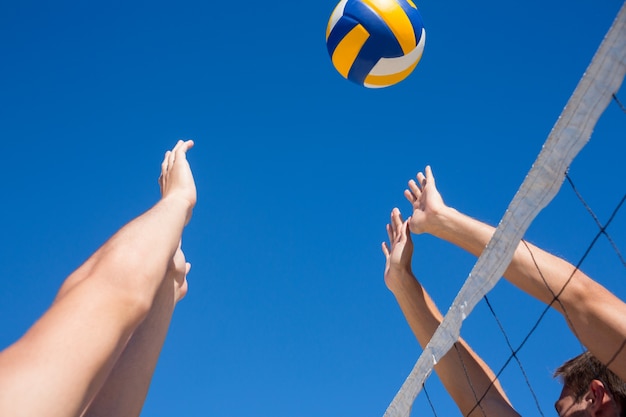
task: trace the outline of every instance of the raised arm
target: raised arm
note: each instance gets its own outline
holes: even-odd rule
[[[140,415],[172,317],[175,304],[185,296],[187,291],[187,283],[186,278],[191,266],[185,259],[182,250],[178,250],[171,261],[166,275],[157,293],[149,313],[132,335],[127,345],[111,371],[104,384],[82,417],[107,417],[112,416],[135,417]]]
[[[187,293],[187,282],[186,277],[192,265],[186,261],[180,242],[177,250],[168,264],[168,269],[155,297],[150,310],[146,317],[133,333],[129,341],[105,382],[85,412],[82,417],[103,417],[114,416],[135,417],[140,415],[172,317],[175,306]],[[169,161],[171,154],[168,150],[165,156],[162,166],[162,171],[159,181],[162,193],[167,190]]]
[[[622,379],[626,380],[626,353],[624,345],[626,338],[626,304],[605,288],[566,261],[547,252],[527,242],[522,242],[518,247],[509,266],[505,272],[504,277],[520,289],[545,303],[549,304],[562,313],[573,332],[588,349]],[[405,191],[405,195],[413,207],[413,213],[409,225],[413,233],[428,233],[454,244],[479,257],[493,235],[495,228],[469,217],[446,205],[437,189],[434,176],[430,167],[426,167],[424,173],[418,173],[416,179],[409,181],[409,189]]]
[[[88,276],[92,277],[95,271],[102,272],[102,275],[117,276],[117,270],[123,270],[124,278],[121,289],[138,281],[140,285],[152,284],[146,298],[151,302],[172,258],[179,246],[184,226],[189,222],[197,197],[194,179],[186,155],[187,151],[193,147],[193,141],[178,141],[173,149],[167,151],[161,164],[161,173],[158,180],[162,197],[159,202],[144,214],[136,218],[119,230],[82,265],[65,280],[58,293],[55,302],[60,300],[75,286]]]
[[[189,219],[196,200],[196,190],[186,154],[194,143],[179,141],[173,150],[165,155],[160,182],[163,196],[155,206],[123,227],[66,280],[52,305],[21,339],[0,353],[0,415],[8,417],[43,415],[50,417],[79,416],[102,386],[133,333],[147,316],[162,285],[170,262],[178,249],[183,229]]]
[[[403,222],[399,210],[395,208],[391,214],[391,222],[387,226],[390,245],[383,243],[382,249],[386,258],[385,275],[385,283],[396,299],[406,319],[422,348],[427,345],[443,318],[435,304],[413,274],[411,266],[413,246],[408,228],[408,221]],[[491,369],[469,346],[463,339],[459,339],[454,347],[434,366],[438,376],[464,416],[480,416],[495,417],[518,416],[509,401]]]

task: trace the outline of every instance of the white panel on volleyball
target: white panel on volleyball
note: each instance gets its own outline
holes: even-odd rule
[[[378,76],[387,76],[397,74],[406,70],[419,61],[423,53],[426,35],[425,36],[425,31],[422,27],[422,30],[419,43],[413,50],[404,56],[392,58],[381,58],[369,73],[369,75]]]
[[[333,11],[329,20],[329,33],[334,28],[338,20],[342,17],[344,10],[346,4],[348,0],[341,0],[337,5]]]

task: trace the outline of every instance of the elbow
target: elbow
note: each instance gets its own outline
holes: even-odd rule
[[[118,253],[97,263],[91,274],[96,282],[100,282],[102,291],[109,294],[110,302],[118,305],[130,317],[140,322],[145,318],[151,309],[156,294],[162,282],[164,272],[160,275],[146,266],[139,254],[131,253]]]

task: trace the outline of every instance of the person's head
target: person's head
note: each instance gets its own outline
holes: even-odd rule
[[[555,371],[554,376],[560,379],[563,384],[563,389],[560,397],[555,404],[557,411],[561,417],[591,416],[605,416],[626,417],[626,383],[588,352],[586,352],[567,361]]]

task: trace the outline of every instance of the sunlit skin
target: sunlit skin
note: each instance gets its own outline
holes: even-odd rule
[[[569,387],[564,385],[559,398],[555,403],[555,409],[559,417],[581,417],[585,416],[600,417],[617,417],[621,414],[619,408],[602,382],[598,380],[593,380],[590,385],[588,390],[577,402],[575,392]]]
[[[386,261],[384,278],[387,286],[394,295],[409,325],[421,346],[424,348],[441,322],[443,317],[434,302],[414,276],[411,267],[413,252],[413,245],[408,228],[408,220],[403,222],[399,209],[394,209],[391,214],[390,224],[386,225],[390,244],[383,243],[382,248]],[[438,361],[435,370],[447,390],[451,395],[464,416],[485,416],[516,417],[520,415],[515,412],[493,372],[462,338],[456,342],[456,349],[452,349]],[[476,398],[484,395],[479,406],[476,406]]]
[[[503,276],[523,291],[552,306],[567,318],[567,323],[591,353],[622,379],[626,379],[626,353],[622,347],[622,341],[626,339],[626,304],[606,289],[569,263],[527,242],[521,242]],[[428,295],[412,274],[410,265],[413,251],[413,245],[409,231],[415,234],[427,233],[458,246],[479,257],[495,231],[493,227],[478,221],[446,205],[437,188],[432,170],[428,165],[423,173],[419,172],[414,180],[410,180],[404,194],[413,210],[409,218],[403,222],[399,209],[393,209],[388,227],[389,244],[383,244],[383,251],[386,257],[385,282],[394,295],[410,326],[422,346],[427,344],[441,319],[441,315]],[[481,415],[497,417],[517,415],[490,369],[460,338],[457,343],[462,349],[464,360],[440,360],[435,370],[464,416],[473,408],[468,404],[475,401],[467,390],[468,379],[478,392],[485,392],[484,378],[490,378],[494,383],[480,404]],[[555,406],[560,417],[584,416],[611,417],[619,416],[619,409],[601,381],[593,380],[588,393],[577,402],[566,386]],[[552,304],[555,294],[559,294],[558,301]],[[454,378],[467,373],[468,378]]]
[[[580,416],[580,417],[589,415],[586,410],[583,401],[575,401],[575,395],[569,387],[565,386],[562,390],[561,394],[559,398],[555,403],[555,409],[559,417],[575,417]]]
[[[626,337],[626,304],[605,288],[568,262],[549,253],[527,242],[519,244],[509,265],[504,274],[505,278],[520,289],[547,304],[552,303],[555,294],[559,294],[558,301],[552,304],[555,309],[566,316],[566,321],[580,340],[597,359],[608,364],[609,368],[623,380],[626,380],[626,350],[621,346]],[[495,231],[493,227],[478,221],[446,205],[436,187],[435,178],[430,167],[426,167],[424,173],[417,173],[416,180],[409,181],[405,196],[412,206],[413,210],[409,224],[410,230],[416,234],[427,233],[452,243],[477,256],[481,254]]]
[[[124,226],[106,242],[82,265],[65,280],[51,306],[23,337],[0,353],[0,416],[8,417],[138,416],[142,408],[175,305],[187,292],[187,277],[190,267],[181,248],[182,231],[191,218],[196,199],[196,188],[186,154],[193,145],[193,141],[180,141],[164,155],[159,182],[162,197],[153,207]]]

